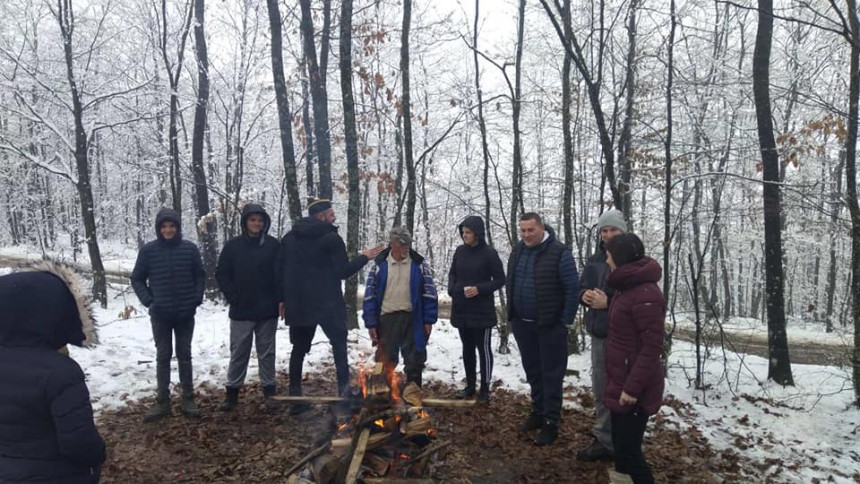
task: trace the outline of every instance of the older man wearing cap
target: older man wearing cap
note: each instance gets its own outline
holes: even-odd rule
[[[605,351],[606,340],[608,333],[608,307],[614,292],[605,282],[611,270],[607,262],[605,244],[614,237],[627,231],[627,225],[623,213],[618,210],[609,210],[601,215],[596,226],[601,240],[597,253],[588,259],[580,280],[580,301],[586,307],[585,320],[586,329],[592,340],[591,352],[592,360],[592,386],[596,410],[596,421],[592,431],[594,439],[591,444],[577,452],[577,459],[586,461],[609,460],[613,459],[614,451],[612,440],[610,411],[603,404],[603,395],[606,384]]]
[[[367,248],[351,259],[347,255],[345,245],[334,224],[336,218],[330,199],[318,199],[308,206],[308,216],[295,223],[290,231],[282,239],[278,265],[281,301],[280,314],[290,328],[290,339],[292,346],[289,368],[289,395],[301,396],[302,365],[305,356],[309,351],[318,324],[323,329],[332,346],[337,377],[338,394],[349,384],[349,367],[347,357],[346,309],[340,282],[356,273],[370,260],[381,252],[383,247]],[[291,414],[297,414],[307,409],[307,405],[294,405],[291,409]]]
[[[438,298],[429,266],[421,255],[411,249],[412,238],[406,227],[398,227],[389,232],[389,247],[376,257],[374,266],[367,277],[363,309],[363,318],[372,340],[380,345],[378,356],[387,365],[396,367],[399,353],[403,356],[407,381],[422,386],[422,373],[426,359],[426,345],[438,314]]]

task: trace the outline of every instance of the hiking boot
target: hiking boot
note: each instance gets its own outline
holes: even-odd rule
[[[558,438],[558,423],[555,421],[550,419],[546,419],[540,431],[534,440],[536,445],[543,446],[552,444]]]
[[[147,423],[154,422],[171,415],[171,406],[170,397],[157,397],[156,401],[150,408],[144,417],[142,422]]]
[[[467,386],[461,390],[457,392],[456,397],[459,399],[470,399],[475,397],[476,390],[474,385],[467,385]]]
[[[578,451],[575,457],[579,460],[593,462],[604,460],[614,460],[614,453],[603,445],[595,438],[594,441],[588,446]]]
[[[219,410],[223,412],[229,412],[235,409],[238,404],[238,400],[239,388],[232,388],[228,387],[226,390],[226,397],[219,407]]]
[[[544,417],[538,414],[532,413],[525,422],[518,427],[518,431],[524,432],[529,431],[541,429],[543,428],[545,421]]]
[[[184,394],[181,401],[180,406],[181,411],[183,415],[189,418],[196,418],[200,417],[200,410],[196,403],[195,403],[193,394]]]
[[[489,403],[490,399],[490,395],[489,390],[487,387],[482,387],[479,392],[477,398],[477,402],[480,403],[485,404]]]

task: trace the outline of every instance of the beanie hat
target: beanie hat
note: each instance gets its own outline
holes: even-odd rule
[[[638,261],[645,257],[645,252],[644,245],[639,237],[632,233],[623,233],[614,237],[605,244],[605,248],[611,255],[616,267],[620,267],[624,265]]]
[[[598,218],[597,227],[598,232],[605,227],[613,227],[623,232],[627,232],[628,226],[623,213],[619,210],[613,209],[605,212]]]
[[[308,205],[307,209],[309,216],[313,216],[317,214],[332,208],[332,204],[330,199],[317,199]]]

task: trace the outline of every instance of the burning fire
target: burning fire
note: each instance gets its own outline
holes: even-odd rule
[[[386,427],[385,426],[385,423],[383,419],[379,419],[374,421],[374,424],[382,428]]]
[[[395,371],[395,365],[386,364],[386,375],[391,391],[390,395],[393,402],[399,402],[401,399],[399,384],[399,379]]]

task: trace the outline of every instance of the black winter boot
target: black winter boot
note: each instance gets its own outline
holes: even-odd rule
[[[518,431],[522,432],[535,430],[542,429],[544,425],[545,419],[543,416],[533,413],[532,413],[525,422],[518,427]]]
[[[264,386],[262,387],[264,399],[264,407],[266,411],[270,413],[275,411],[281,408],[280,404],[276,401],[269,397],[277,396],[277,389],[275,385],[271,385],[269,386]]]
[[[193,393],[184,393],[181,400],[180,407],[182,414],[188,418],[196,418],[200,417],[200,410],[195,402]]]
[[[226,397],[219,407],[219,411],[228,412],[234,410],[238,403],[239,388],[226,387]]]
[[[477,402],[485,404],[489,403],[490,399],[490,393],[488,387],[482,385],[478,393]]]
[[[154,422],[171,415],[171,404],[169,396],[159,396],[154,404],[150,408],[144,417],[142,422],[147,423]]]
[[[541,430],[535,438],[535,444],[539,446],[551,445],[558,437],[558,423],[554,420],[550,419],[546,419]]]

